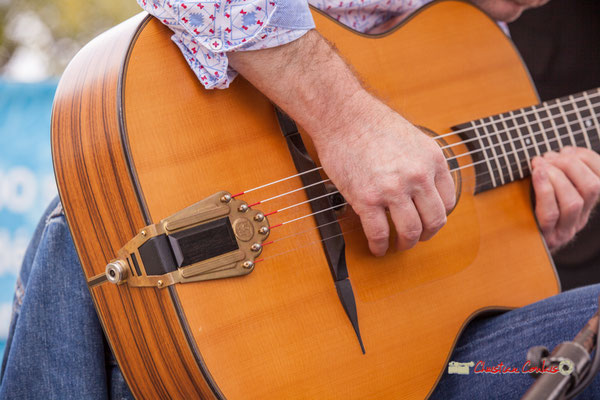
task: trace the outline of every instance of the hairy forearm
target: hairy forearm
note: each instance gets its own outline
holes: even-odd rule
[[[389,211],[396,228],[397,249],[409,249],[420,239],[427,240],[446,222],[446,212],[454,206],[454,186],[444,157],[437,143],[365,90],[352,70],[336,52],[334,48],[314,30],[298,40],[278,48],[231,54],[230,61],[232,66],[302,126],[311,137],[325,172],[360,218],[371,250],[375,255],[384,255],[388,247],[390,230],[385,210]]]
[[[230,64],[264,94],[285,111],[310,134],[313,139],[318,141],[338,130],[342,119],[348,124],[348,118],[356,118],[365,102],[379,103],[364,90],[359,80],[351,69],[335,50],[320,34],[313,30],[294,42],[275,48],[256,51],[231,53]]]

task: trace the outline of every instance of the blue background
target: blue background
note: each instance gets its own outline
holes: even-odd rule
[[[57,194],[53,172],[50,145],[51,108],[56,86],[54,81],[34,84],[14,83],[0,80],[0,355],[3,354],[9,325],[15,284],[18,271],[25,250],[40,217],[49,201]]]

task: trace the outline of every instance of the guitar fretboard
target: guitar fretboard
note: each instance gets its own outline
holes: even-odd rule
[[[475,194],[530,176],[531,171],[531,159],[552,150],[556,151],[566,146],[578,146],[600,151],[600,89],[594,89],[552,100],[538,105],[487,117],[456,126],[472,157],[476,173]]]

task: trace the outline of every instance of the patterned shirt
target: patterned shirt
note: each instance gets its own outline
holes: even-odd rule
[[[144,9],[170,28],[174,33],[171,38],[180,49],[192,69],[202,84],[208,89],[219,88],[227,88],[237,73],[229,67],[227,53],[231,51],[256,50],[282,45],[297,39],[315,26],[306,0],[218,0],[196,1],[170,0],[136,0]],[[405,16],[432,0],[309,0],[310,4],[328,14],[342,23],[360,32],[365,32],[393,17]]]

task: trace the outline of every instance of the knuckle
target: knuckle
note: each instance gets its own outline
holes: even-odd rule
[[[373,242],[384,242],[388,240],[389,234],[387,230],[383,228],[377,228],[370,230],[367,234],[368,239]]]
[[[592,182],[591,181],[588,187],[587,193],[590,200],[594,200],[596,198],[600,195],[600,180],[596,180]]]
[[[358,207],[356,207],[360,214],[367,214],[370,212],[367,210],[380,204],[381,204],[382,198],[380,193],[375,191],[367,191],[363,194],[362,201],[362,205],[358,205]]]
[[[386,179],[380,183],[381,193],[387,197],[390,198],[390,197],[394,198],[396,194],[400,191],[401,186],[397,180],[393,179]]]
[[[551,211],[549,212],[545,212],[539,215],[538,219],[540,224],[543,228],[552,227],[554,226],[559,217],[559,212],[557,211]]]
[[[438,231],[446,224],[447,220],[446,214],[442,214],[434,219],[428,223],[427,224],[425,228],[429,231],[437,232]]]
[[[421,187],[427,185],[429,180],[429,175],[426,169],[424,168],[414,168],[416,169],[412,169],[408,175],[408,183],[414,185]]]
[[[405,241],[410,243],[414,243],[418,241],[420,237],[422,232],[422,228],[411,228],[397,234]]]
[[[582,198],[577,198],[571,200],[566,204],[564,209],[566,214],[570,215],[574,215],[579,213],[582,209],[583,208],[584,202]]]
[[[451,210],[456,204],[456,195],[453,191],[452,194],[448,196],[446,196],[443,200],[445,209],[447,210]]]

